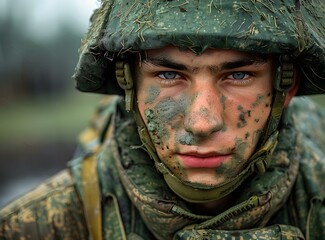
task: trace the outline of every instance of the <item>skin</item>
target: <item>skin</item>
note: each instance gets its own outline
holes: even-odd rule
[[[251,138],[262,130],[270,113],[270,109],[273,74],[272,63],[270,59],[262,59],[239,52],[227,50],[208,50],[199,56],[189,51],[180,51],[174,47],[167,47],[161,50],[147,51],[147,58],[141,63],[138,74],[137,86],[137,95],[140,113],[146,124],[157,151],[159,157],[173,173],[183,181],[205,185],[212,185],[216,186],[223,183],[226,179],[237,175],[243,168],[246,162],[255,149],[258,140]],[[183,155],[193,155],[204,160],[204,155],[219,157],[221,162],[212,167],[190,167],[186,165]],[[224,67],[225,63],[233,63],[236,62],[244,62],[238,66],[234,64]],[[255,61],[248,61],[254,57]]]
[[[246,165],[249,158],[254,152],[261,132],[266,123],[270,113],[273,87],[274,69],[271,57],[263,57],[259,55],[230,50],[214,49],[208,49],[199,56],[190,51],[181,51],[174,47],[170,46],[160,49],[147,51],[145,60],[143,58],[137,73],[137,95],[139,111],[148,129],[160,159],[181,180],[188,183],[205,186],[215,186],[222,185],[226,180],[235,176],[241,172]]]

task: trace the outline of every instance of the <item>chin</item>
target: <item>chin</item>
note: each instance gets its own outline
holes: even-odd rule
[[[210,171],[206,169],[202,170],[200,168],[199,172],[195,171],[191,171],[187,176],[187,177],[186,181],[193,184],[200,186],[214,186],[222,184],[224,181],[224,177],[220,176],[217,177],[216,174],[215,170],[212,170]]]

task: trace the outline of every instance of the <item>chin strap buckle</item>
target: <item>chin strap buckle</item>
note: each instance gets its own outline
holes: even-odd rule
[[[271,160],[272,160],[271,155],[275,149],[277,145],[278,141],[277,142],[278,134],[279,134],[277,130],[276,132],[272,134],[266,142],[261,148],[261,149],[252,156],[253,162],[252,161],[253,165],[252,166],[254,171],[260,174],[262,174],[266,172],[266,170],[270,164]]]
[[[134,90],[134,86],[130,67],[128,63],[126,62],[117,62],[116,65],[116,71],[115,69],[116,77],[117,81],[119,85],[125,92],[125,107],[126,111],[130,111],[133,110]]]
[[[286,92],[290,89],[293,84],[294,74],[294,68],[290,55],[281,55],[279,59],[280,65],[277,69],[276,77],[274,85],[274,88],[278,91],[282,92]]]

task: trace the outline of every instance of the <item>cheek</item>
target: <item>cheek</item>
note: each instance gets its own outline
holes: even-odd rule
[[[154,102],[160,94],[160,89],[158,87],[154,86],[149,86],[146,91],[144,102],[146,104],[150,104],[154,103]]]
[[[178,130],[174,130],[180,128],[176,125],[179,125],[181,121],[179,120],[182,113],[178,108],[173,106],[179,106],[176,101],[170,100],[172,99],[167,99],[157,103],[154,107],[145,109],[144,114],[147,124],[147,128],[151,138],[155,146],[158,156],[173,173],[179,176],[186,177],[186,172],[182,166],[177,159],[173,156],[173,152],[177,149],[177,145],[174,140],[177,135]]]
[[[233,109],[235,109],[236,114],[233,114],[233,128],[237,133],[234,141],[236,144],[236,149],[246,157],[243,158],[247,158],[254,150],[258,142],[261,133],[266,123],[271,110],[271,106],[272,94],[260,94],[255,96],[254,100],[243,102],[242,100],[237,106],[233,106]]]
[[[253,121],[255,122],[258,127],[262,127],[263,128],[266,123],[271,111],[272,95],[270,92],[269,94],[261,95],[263,94],[259,95],[256,96],[256,100],[251,104],[252,110],[253,108],[254,116]]]
[[[264,94],[266,95],[259,94],[261,95],[257,95],[254,101],[248,102],[244,105],[245,104],[238,104],[236,108],[237,112],[237,122],[236,124],[238,129],[246,128],[247,130],[252,129],[254,132],[254,129],[259,128],[263,128],[269,116],[269,115],[271,108],[271,101],[272,97],[271,94]],[[246,133],[246,137],[247,139],[247,135]],[[247,134],[250,135],[250,133]]]
[[[180,144],[183,145],[194,145],[198,144],[198,139],[192,134],[188,132],[184,131],[176,131],[175,142]]]
[[[161,121],[159,117],[159,115],[155,109],[147,108],[144,112],[144,116],[146,121],[147,129],[151,138],[157,149],[157,145],[159,145],[159,149],[160,148],[164,146],[160,146],[169,139],[169,131],[167,127],[165,122]]]
[[[152,139],[155,145],[161,145],[163,144],[166,148],[171,142],[172,137],[175,133],[175,130],[181,129],[182,122],[184,117],[186,105],[184,99],[176,100],[169,97],[160,101],[154,104],[146,104],[147,108],[144,111],[143,117],[147,125],[147,128]]]

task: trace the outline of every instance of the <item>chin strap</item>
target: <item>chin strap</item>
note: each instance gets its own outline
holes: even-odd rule
[[[262,135],[259,146],[263,146],[268,139],[277,129],[280,122],[283,110],[286,97],[286,93],[292,86],[294,82],[293,80],[294,76],[294,69],[292,61],[290,55],[281,55],[279,59],[279,65],[276,71],[274,86],[275,91],[274,92],[274,96],[272,105],[272,109],[267,123]],[[265,166],[259,165],[256,171],[261,173],[265,172]]]
[[[141,140],[150,155],[155,161],[155,162],[160,161],[157,155],[156,156],[156,151],[154,145],[151,140],[150,136],[148,132],[145,124],[140,114],[137,104],[133,105],[136,100],[136,96],[134,94],[134,85],[130,67],[127,62],[116,62],[116,78],[121,88],[125,90],[125,107],[126,111],[133,111],[135,120],[138,127],[138,132]]]
[[[275,94],[272,105],[272,108],[268,122],[265,128],[264,133],[256,152],[248,161],[247,167],[239,174],[234,177],[229,179],[221,185],[205,186],[182,181],[174,175],[158,157],[153,143],[148,132],[145,124],[139,112],[138,106],[134,104],[135,99],[133,86],[134,86],[129,64],[125,62],[118,62],[116,65],[116,77],[119,84],[125,91],[125,107],[127,111],[133,110],[135,120],[138,127],[138,132],[141,140],[154,162],[158,171],[162,173],[167,184],[178,196],[189,202],[206,202],[219,199],[227,195],[237,188],[244,180],[254,172],[261,173],[265,172],[270,163],[271,155],[277,144],[277,139],[278,133],[277,128],[280,121],[283,110],[286,92],[293,84],[293,65],[288,55],[280,56],[280,65],[277,70],[274,87],[275,89]]]

